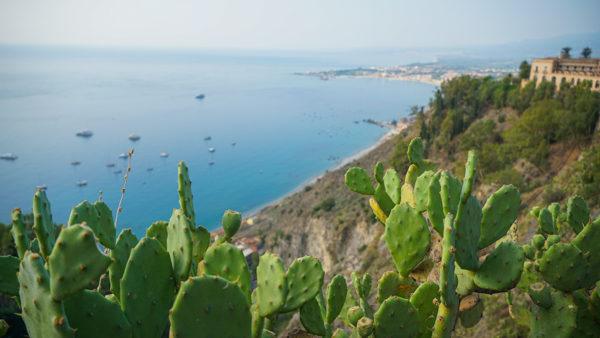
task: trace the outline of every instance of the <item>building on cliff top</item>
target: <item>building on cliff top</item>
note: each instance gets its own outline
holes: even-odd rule
[[[523,81],[522,85],[525,85],[533,80],[538,86],[542,81],[549,81],[555,84],[558,91],[561,83],[566,82],[575,85],[585,81],[591,82],[591,89],[594,91],[600,91],[600,58],[569,58],[549,57],[532,60],[531,69],[529,79]]]

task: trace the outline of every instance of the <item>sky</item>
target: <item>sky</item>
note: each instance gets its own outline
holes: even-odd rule
[[[355,48],[384,48],[445,47],[491,45],[530,39],[538,39],[571,34],[600,31],[600,0],[594,0],[401,0],[216,0],[212,1],[186,0],[0,0],[0,44],[9,44],[181,48],[289,49],[321,50]]]

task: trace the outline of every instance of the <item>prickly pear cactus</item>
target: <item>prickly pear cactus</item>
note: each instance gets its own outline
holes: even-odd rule
[[[197,263],[203,259],[206,252],[210,244],[211,237],[210,232],[205,228],[201,226],[192,229],[192,233],[193,250],[192,254],[194,262]]]
[[[168,234],[167,232],[168,222],[164,221],[157,221],[153,223],[152,223],[148,229],[146,231],[146,236],[150,238],[154,238],[158,240],[166,249],[167,245],[167,240]]]
[[[112,261],[108,269],[110,282],[110,291],[118,298],[120,298],[120,285],[126,265],[129,259],[131,251],[136,245],[138,241],[136,237],[132,232],[131,229],[124,229],[120,234],[114,248],[109,255]]]
[[[30,247],[29,240],[26,230],[21,211],[18,207],[12,211],[11,217],[12,221],[11,231],[15,244],[15,245],[19,259],[22,259],[25,253]]]
[[[256,272],[257,277],[256,302],[258,306],[260,317],[266,317],[278,312],[285,302],[287,293],[286,273],[281,259],[277,256],[271,253],[267,252],[260,257]]]
[[[324,273],[320,261],[313,257],[305,256],[294,261],[290,266],[286,274],[287,291],[286,300],[281,312],[289,312],[298,308],[303,304],[317,295],[320,291],[323,283]]]
[[[398,297],[391,297],[386,300],[379,308],[375,314],[374,319],[374,335],[376,338],[403,337],[418,337],[420,332],[419,324],[419,317],[417,311],[414,307],[408,300]]]
[[[399,204],[401,199],[401,192],[402,184],[400,179],[397,173],[394,169],[390,168],[390,169],[386,170],[383,178],[385,190],[387,194],[395,204]]]
[[[71,327],[64,311],[63,304],[54,300],[51,295],[50,290],[50,277],[44,266],[44,259],[38,254],[27,251],[21,262],[18,277],[20,287],[19,294],[21,300],[22,316],[24,322],[27,328],[28,333],[31,338],[63,338],[74,337],[75,332]]]
[[[478,247],[480,250],[495,242],[506,234],[518,216],[521,201],[519,191],[512,185],[504,185],[488,198],[483,208],[483,216],[481,222],[481,230]]]
[[[347,286],[345,278],[341,275],[335,275],[331,280],[328,286],[327,291],[327,303],[325,319],[326,324],[331,325],[341,312],[343,307],[346,300],[347,292]]]
[[[191,181],[189,177],[187,165],[181,160],[178,165],[178,191],[180,207],[183,213],[187,218],[190,222],[193,227],[196,224],[194,207],[193,202],[193,197],[191,185]]]
[[[173,267],[174,274],[177,280],[181,281],[186,279],[188,277],[192,262],[193,254],[193,244],[191,232],[193,226],[189,219],[184,214],[180,209],[174,209],[167,228],[168,235],[166,248],[169,253]]]
[[[121,281],[120,290],[120,301],[121,307],[132,327],[133,338],[160,338],[167,325],[167,316],[176,292],[176,284],[169,255],[163,246],[156,239],[144,237],[132,250]]]
[[[399,296],[405,298],[409,298],[411,293],[414,292],[418,285],[413,279],[409,277],[403,278],[395,271],[386,271],[378,281],[377,297],[377,301],[381,303],[391,296]]]
[[[232,210],[226,210],[222,218],[222,225],[224,230],[225,236],[227,240],[231,239],[237,232],[240,228],[242,219],[240,213]]]
[[[550,247],[543,255],[539,262],[539,270],[545,280],[555,288],[564,291],[572,291],[580,288],[585,285],[584,279],[587,272],[588,267],[583,254],[576,246],[570,243],[557,243]]]
[[[420,337],[430,337],[438,309],[439,299],[439,286],[433,282],[429,281],[422,284],[411,294],[409,302],[416,308],[419,319],[419,326],[421,329]]]
[[[204,276],[202,277],[193,277],[182,283],[181,288],[175,300],[169,316],[171,327],[171,338],[185,337],[211,338],[216,337],[232,337],[249,338],[251,334],[251,318],[250,307],[243,292],[234,284],[222,278],[215,276]]]
[[[365,195],[373,195],[375,192],[372,185],[371,180],[368,174],[364,169],[357,167],[353,167],[348,170],[345,175],[345,182],[349,189],[357,193]]]
[[[585,201],[579,196],[574,196],[569,199],[567,205],[567,220],[572,229],[578,234],[589,221],[590,217],[590,212],[588,207]]]
[[[530,338],[544,338],[548,337],[565,338],[570,337],[576,325],[576,307],[570,297],[565,295],[559,291],[553,291],[551,294],[553,305],[548,308],[544,308],[533,304],[533,313],[530,332]]]
[[[131,326],[118,304],[107,299],[98,292],[89,290],[81,290],[65,300],[64,305],[65,311],[71,325],[76,331],[75,337],[79,338],[104,338],[108,337],[121,338],[130,338],[132,334]]]
[[[55,241],[55,234],[54,236],[55,227],[53,223],[50,203],[46,195],[45,190],[37,190],[33,199],[33,208],[34,222],[33,229],[38,241],[41,254],[46,258],[50,255]]]
[[[99,278],[106,270],[111,263],[111,259],[101,253],[98,249],[92,230],[88,227],[82,224],[76,224],[68,227],[62,230],[49,257],[48,264],[51,280],[51,289],[52,297],[57,300],[62,300],[74,293],[85,288],[96,285]]]
[[[485,259],[478,271],[476,272],[473,280],[475,284],[482,292],[491,293],[507,291],[515,287],[520,280],[523,269],[524,257],[523,249],[514,242],[506,241],[500,243]]]
[[[320,306],[316,299],[314,298],[304,303],[300,308],[300,319],[303,326],[307,331],[309,333],[322,337],[327,335],[327,329],[323,320]]]
[[[240,249],[233,245],[225,242],[215,246],[210,247],[207,251],[204,257],[204,270],[207,275],[219,276],[237,285],[242,291],[246,297],[248,302],[250,302],[251,291],[250,278],[250,272],[244,256]]]
[[[109,207],[103,201],[98,201],[93,204],[86,201],[85,200],[72,209],[68,222],[69,225],[79,224],[85,222],[87,226],[91,228],[99,242],[106,247],[112,249],[114,249],[116,233],[112,213]]]

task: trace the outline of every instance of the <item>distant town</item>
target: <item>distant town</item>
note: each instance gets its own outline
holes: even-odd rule
[[[438,85],[445,81],[461,75],[470,75],[480,77],[490,76],[495,77],[500,77],[511,73],[516,74],[518,63],[492,63],[468,62],[464,63],[456,62],[433,62],[429,63],[415,63],[406,65],[371,67],[363,67],[347,69],[305,72],[295,74],[299,75],[312,76],[318,77],[322,80],[328,80],[340,77],[378,78],[396,80],[415,81]]]

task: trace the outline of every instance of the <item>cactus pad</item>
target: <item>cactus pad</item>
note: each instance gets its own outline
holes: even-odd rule
[[[251,290],[249,269],[244,256],[240,249],[229,243],[225,242],[218,245],[210,247],[206,252],[204,259],[204,270],[207,275],[219,276],[237,285],[242,291],[246,297],[248,302],[250,302]]]
[[[182,210],[174,209],[167,228],[168,235],[166,248],[170,256],[173,267],[174,275],[179,281],[184,280],[188,277],[192,262],[193,244],[191,234],[191,229],[193,226],[189,219],[184,214]]]
[[[97,282],[99,278],[106,270],[111,263],[111,259],[101,253],[98,249],[92,230],[83,224],[76,224],[63,229],[60,233],[48,261],[48,265],[51,278],[51,287],[52,297],[57,300],[63,300],[68,296]]]
[[[430,281],[428,281],[420,285],[410,297],[410,303],[414,306],[417,311],[419,319],[419,326],[422,331],[421,337],[429,337],[430,333],[435,321],[438,308],[439,293],[439,289],[438,285]]]
[[[131,251],[136,245],[138,241],[136,237],[132,232],[131,229],[125,229],[121,231],[114,248],[109,254],[112,260],[112,262],[108,268],[110,281],[110,291],[118,298],[120,298],[120,284],[125,268],[130,256]]]
[[[210,244],[210,240],[211,238],[210,233],[205,227],[200,226],[192,229],[193,255],[193,259],[196,263],[201,261],[204,257],[205,253],[208,248]]]
[[[442,202],[444,213],[451,213],[456,216],[458,205],[460,201],[460,197],[462,186],[461,182],[456,178],[449,173],[444,171],[440,176],[440,194]]]
[[[327,291],[327,304],[326,311],[325,320],[327,324],[332,324],[337,317],[340,313],[343,307],[346,300],[347,294],[347,286],[345,278],[341,275],[335,275],[331,280],[328,286]]]
[[[531,242],[532,246],[537,250],[541,250],[544,248],[545,240],[544,236],[540,234],[537,234],[533,236]]]
[[[458,283],[456,287],[456,293],[461,296],[465,296],[473,292],[476,287],[473,281],[474,276],[475,272],[463,269],[457,264],[455,264],[455,274],[457,278]]]
[[[11,232],[14,240],[16,249],[19,259],[22,259],[25,253],[29,248],[29,240],[26,229],[23,219],[21,211],[18,207],[12,211],[11,217],[12,221]]]
[[[131,324],[133,332],[133,338],[160,338],[167,324],[167,318],[175,293],[176,284],[173,275],[172,267],[169,255],[163,246],[156,239],[144,237],[132,250],[121,281],[121,287],[120,303],[123,311]]]
[[[361,194],[366,195],[374,195],[374,190],[370,178],[367,172],[363,168],[357,167],[352,167],[346,172],[345,177],[345,183],[351,191]]]
[[[180,208],[187,219],[191,222],[192,226],[195,226],[195,214],[193,202],[193,198],[192,189],[191,185],[192,183],[189,177],[188,168],[184,161],[180,161],[178,165],[178,191]]]
[[[591,286],[600,279],[600,252],[598,249],[598,245],[600,242],[600,218],[597,218],[596,220],[586,225],[579,233],[572,242],[583,254],[589,264],[588,270],[585,277],[584,286],[587,287]]]
[[[420,212],[426,211],[428,207],[429,203],[429,186],[432,180],[435,176],[435,173],[432,171],[426,171],[418,177],[415,183],[414,190],[415,201],[416,209]]]
[[[169,316],[171,327],[171,337],[175,338],[194,337],[201,338],[224,337],[249,338],[251,334],[251,315],[249,305],[244,294],[236,285],[216,276],[192,277],[182,283]]]
[[[539,306],[533,305],[533,315],[531,316],[530,335],[531,338],[545,338],[549,337],[558,338],[565,338],[570,337],[576,325],[576,307],[570,297],[563,294],[559,291],[553,291],[551,294],[553,305],[547,309]]]
[[[475,326],[479,322],[482,317],[484,309],[484,302],[477,294],[473,294],[461,299],[459,310],[459,316],[461,323],[463,327],[468,328]]]
[[[315,298],[313,298],[303,304],[300,308],[300,319],[303,326],[308,333],[322,337],[326,336],[326,328],[322,317],[320,305]]]
[[[267,252],[260,257],[256,272],[257,279],[256,298],[256,302],[259,308],[260,316],[265,317],[276,313],[284,304],[287,292],[287,286],[285,278],[285,271],[281,259],[277,256],[271,253]]]
[[[383,184],[377,184],[373,197],[383,211],[385,213],[386,217],[393,208],[396,205],[388,195]]]
[[[552,215],[550,211],[546,208],[542,208],[539,213],[538,216],[538,221],[541,229],[543,233],[548,234],[554,234],[556,233],[556,229]]]
[[[401,188],[402,184],[399,177],[397,173],[394,169],[390,168],[391,169],[387,169],[383,178],[386,193],[391,199],[395,204],[399,204],[401,199]]]
[[[52,299],[50,291],[50,277],[44,267],[44,262],[42,258],[39,254],[27,251],[21,262],[18,278],[20,287],[19,294],[21,301],[22,317],[27,329],[29,337],[34,338],[59,338],[74,337],[74,331],[70,326],[64,311],[62,303]]]
[[[150,238],[154,238],[158,240],[166,249],[167,246],[167,239],[168,235],[167,230],[168,222],[164,221],[156,221],[150,225],[146,231],[146,236]]]
[[[376,200],[376,199],[372,197],[370,198],[369,199],[369,204],[371,208],[373,213],[379,222],[383,224],[384,226],[387,219],[387,215]]]
[[[573,196],[568,200],[567,207],[567,220],[572,229],[578,234],[589,221],[590,217],[590,212],[588,207],[585,201],[579,196]]]
[[[548,249],[543,255],[539,261],[539,270],[545,280],[555,288],[564,291],[571,291],[581,288],[585,283],[584,279],[586,275],[588,265],[581,250],[574,245],[569,243],[557,243]]]
[[[482,216],[482,210],[478,200],[474,196],[469,196],[464,206],[461,206],[461,211],[459,215],[457,215],[455,228],[456,234],[456,261],[462,268],[470,270],[475,270],[479,267],[478,248],[478,244],[480,236],[480,227]]]
[[[483,215],[481,223],[481,229],[478,247],[480,249],[484,248],[493,243],[505,235],[515,221],[518,215],[521,202],[520,194],[517,188],[512,185],[504,185],[488,198],[483,208]]]
[[[419,137],[414,138],[410,141],[407,151],[407,155],[410,162],[410,163],[418,165],[424,160],[424,147],[422,139]]]
[[[485,259],[479,269],[475,274],[473,281],[477,287],[484,290],[484,292],[500,292],[509,290],[516,286],[520,279],[523,270],[523,266],[525,257],[522,248],[515,243],[510,241],[504,241],[499,244]]]
[[[232,210],[226,210],[223,215],[222,220],[222,224],[224,231],[226,239],[231,239],[239,229],[241,224],[242,219],[240,213]]]
[[[416,209],[412,208],[406,204],[402,203],[394,208],[387,219],[384,236],[388,248],[391,253],[397,269],[401,276],[406,276],[424,259],[428,252],[430,245],[430,233],[425,219]]]
[[[385,172],[384,166],[382,162],[377,162],[373,169],[373,174],[375,178],[375,179],[379,184],[383,184],[383,179]]]
[[[114,249],[116,233],[112,213],[109,207],[103,201],[98,201],[91,205],[88,201],[83,201],[71,210],[71,213],[68,222],[69,225],[84,223],[91,228],[99,242],[106,247],[112,249]]]
[[[40,251],[43,257],[47,258],[50,254],[55,243],[54,226],[52,218],[50,203],[46,195],[45,190],[37,190],[33,199],[33,212],[34,220],[33,229],[39,243]]]
[[[444,218],[445,216],[443,208],[442,201],[440,193],[441,193],[440,179],[441,173],[437,172],[432,178],[430,184],[428,188],[428,201],[427,210],[429,219],[434,229],[441,235],[443,234],[444,222]]]
[[[12,256],[0,256],[0,294],[4,293],[8,295],[14,296],[18,295],[19,291],[19,283],[17,277],[17,273],[19,269],[19,258]]]
[[[377,295],[377,300],[380,304],[388,298],[392,296],[399,296],[405,298],[409,298],[411,293],[417,288],[418,284],[413,280],[409,277],[403,278],[395,271],[386,271],[379,280],[378,284]]]
[[[298,308],[307,301],[315,297],[320,291],[323,283],[324,273],[320,261],[313,257],[308,256],[297,259],[291,264],[286,274],[287,291],[286,300],[281,312],[289,312]]]
[[[398,297],[392,297],[384,301],[375,314],[374,319],[374,336],[377,338],[385,338],[396,337],[401,338],[414,337],[418,337],[420,332],[419,325],[414,324],[419,322],[419,317],[417,311],[414,307],[408,300]]]
[[[107,299],[97,292],[89,290],[83,290],[74,294],[64,301],[64,308],[71,325],[76,331],[75,337],[86,338],[104,338],[108,337],[121,338],[130,338],[132,334],[131,326],[122,311],[118,303],[115,303]]]

